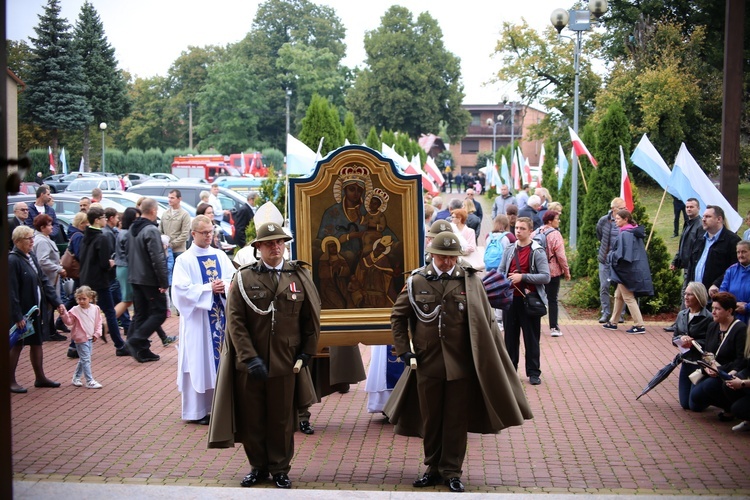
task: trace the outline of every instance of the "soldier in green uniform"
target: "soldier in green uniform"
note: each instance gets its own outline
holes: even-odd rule
[[[239,268],[227,298],[227,342],[220,364],[209,437],[209,447],[230,447],[236,441],[242,443],[253,470],[240,482],[242,486],[253,486],[271,476],[277,488],[290,488],[289,471],[294,449],[293,443],[296,409],[299,404],[300,390],[296,386],[295,365],[299,360],[304,367],[316,352],[320,329],[320,298],[309,273],[299,262],[283,260],[284,244],[291,239],[277,223],[264,223],[258,229],[257,238],[251,243],[260,254],[259,262]],[[232,402],[234,407],[234,435],[227,435],[227,428],[232,429],[231,414]],[[311,399],[315,395],[310,385]],[[301,403],[311,403],[310,398]]]
[[[396,432],[405,435],[421,435],[424,439],[426,473],[412,484],[416,487],[432,486],[443,480],[452,492],[464,492],[461,476],[467,443],[467,432],[496,433],[507,426],[520,425],[532,416],[520,383],[503,343],[481,280],[470,267],[465,267],[458,261],[462,252],[457,234],[447,231],[435,236],[426,250],[432,255],[432,262],[413,272],[392,309],[391,321],[396,351],[408,367],[413,357],[418,361],[415,377],[412,369],[406,368],[384,411],[396,426]]]

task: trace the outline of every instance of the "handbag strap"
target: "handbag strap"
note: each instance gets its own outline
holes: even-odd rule
[[[523,274],[521,266],[520,259],[518,255],[518,246],[516,243],[514,250],[514,257],[517,265],[518,273]],[[527,288],[526,286],[522,287],[525,289],[523,290],[519,288],[514,284],[513,283],[514,288],[516,288],[525,298],[526,294],[525,292],[523,291],[528,289]]]

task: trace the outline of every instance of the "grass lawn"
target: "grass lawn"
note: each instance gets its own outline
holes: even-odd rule
[[[672,238],[673,230],[673,219],[674,221],[672,198],[669,194],[665,197],[657,220],[656,216],[662,197],[664,191],[657,187],[642,187],[638,186],[638,191],[641,203],[645,205],[649,220],[653,223],[656,219],[655,231],[664,241],[668,249],[670,255],[674,255],[677,251],[679,243],[679,238]],[[750,183],[744,183],[739,186],[739,207],[738,211],[743,220],[750,208]],[[740,236],[748,228],[744,223],[738,232]],[[680,224],[684,223],[681,217]]]

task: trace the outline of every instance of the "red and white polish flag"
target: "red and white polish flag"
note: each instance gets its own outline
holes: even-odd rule
[[[575,152],[576,156],[586,155],[594,167],[598,166],[597,162],[593,156],[589,151],[583,142],[573,129],[569,126],[569,130],[573,148]]]

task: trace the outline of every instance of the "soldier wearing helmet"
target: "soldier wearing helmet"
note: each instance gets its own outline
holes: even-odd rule
[[[285,243],[293,238],[278,224],[271,222],[260,225],[251,244],[260,255],[258,262],[241,267],[235,276],[227,300],[227,344],[222,355],[225,362],[220,363],[214,412],[211,419],[209,433],[209,447],[230,447],[237,441],[242,443],[252,469],[240,484],[245,487],[252,486],[271,477],[277,488],[291,488],[288,474],[293,453],[294,416],[296,407],[316,401],[311,385],[300,392],[294,366],[299,361],[305,367],[316,352],[320,329],[320,299],[309,272],[298,262],[284,260]],[[238,428],[232,435],[232,416]]]
[[[458,259],[463,253],[458,236],[449,230],[434,236],[426,251],[433,256],[430,263],[412,272],[392,309],[391,321],[395,350],[407,366],[413,357],[417,361],[416,378],[406,370],[391,396],[384,410],[400,435],[423,436],[426,472],[413,483],[413,487],[426,487],[444,482],[452,492],[465,491],[461,478],[467,443],[467,432],[484,433],[497,433],[505,427],[521,424],[532,416],[519,380],[504,346],[481,280],[472,267],[463,267]]]

